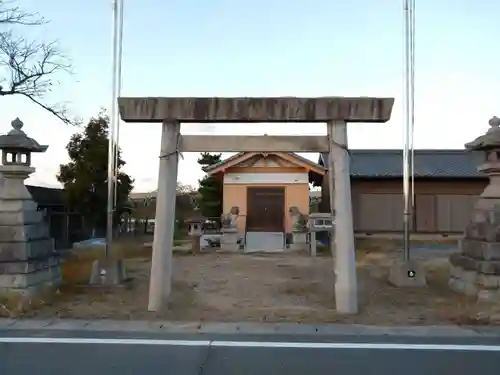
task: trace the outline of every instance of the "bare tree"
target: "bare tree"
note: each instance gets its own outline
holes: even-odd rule
[[[0,0],[0,96],[17,95],[25,97],[52,114],[67,124],[76,124],[78,121],[69,117],[66,106],[62,103],[50,104],[46,102],[46,97],[59,82],[57,78],[62,73],[71,73],[69,60],[64,56],[58,48],[56,42],[45,43],[28,40],[24,37],[16,34],[14,29],[23,26],[39,26],[47,23],[39,14],[25,12],[15,5],[14,0]]]

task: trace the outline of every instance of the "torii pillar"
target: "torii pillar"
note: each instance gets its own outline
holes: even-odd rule
[[[124,122],[162,123],[162,133],[158,188],[157,193],[155,227],[148,308],[151,312],[160,310],[171,293],[172,254],[175,219],[175,202],[178,158],[179,152],[329,152],[328,171],[332,215],[336,212],[335,236],[331,236],[331,246],[335,262],[335,290],[336,308],[339,313],[353,314],[358,312],[356,269],[349,164],[347,142],[347,122],[365,122],[382,123],[390,119],[394,102],[394,98],[342,97],[299,98],[295,97],[233,98],[164,97],[160,98],[119,98],[120,116]],[[226,136],[194,135],[180,136],[180,123],[258,123],[299,122],[303,123],[320,122],[327,123],[327,136]]]

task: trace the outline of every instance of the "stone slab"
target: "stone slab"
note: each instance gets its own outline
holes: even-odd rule
[[[38,211],[34,210],[22,210],[18,211],[0,211],[0,226],[23,225],[29,224],[42,223],[44,216],[43,212]]]
[[[393,285],[399,287],[424,287],[427,285],[426,281],[426,277],[424,265],[420,262],[416,261],[395,261],[390,268],[389,273],[389,282]],[[414,276],[411,276],[410,273],[414,273]]]
[[[469,257],[481,260],[493,260],[500,261],[500,242],[491,242],[476,240],[468,238],[460,239],[459,245],[461,252]]]
[[[7,262],[0,262],[0,274],[10,274],[8,275],[19,274],[34,273],[34,272],[59,265],[59,259],[51,256],[44,259],[34,259],[27,261],[21,261],[15,262],[11,261]]]
[[[48,226],[44,225],[36,225],[20,225],[12,226],[0,225],[0,240],[8,242],[27,242],[40,239],[44,239],[49,238],[49,230]]]
[[[32,200],[10,200],[6,199],[2,200],[0,198],[0,212],[12,212],[25,211],[23,210],[29,211],[33,211],[37,210],[38,205]]]
[[[477,298],[478,302],[484,302],[493,303],[500,302],[500,290],[498,289],[481,289],[483,290],[478,290],[477,294]]]
[[[476,271],[479,273],[490,275],[500,275],[500,261],[488,261],[475,259],[470,257],[465,254],[460,253],[456,253],[451,255],[449,259],[451,264],[454,266],[463,268],[465,270]]]
[[[476,282],[479,287],[485,289],[496,289],[500,288],[500,276],[493,275],[477,274],[476,278]]]
[[[24,242],[3,242],[0,238],[0,262],[4,261],[8,262],[13,261],[25,261],[23,260],[46,258],[53,255],[54,251],[54,239],[49,238],[48,238]]]
[[[35,272],[23,274],[0,274],[0,289],[5,288],[24,289],[51,281],[60,279],[61,275],[59,266],[54,266],[42,269]]]
[[[356,97],[314,97],[310,98],[288,97],[160,97],[153,98],[138,97],[123,97],[118,100],[122,120],[126,122],[156,122],[171,121],[203,123],[214,122],[214,123],[241,122],[245,123],[260,122],[326,122],[334,120],[343,120],[349,122],[387,122],[390,118],[394,102],[394,98]]]

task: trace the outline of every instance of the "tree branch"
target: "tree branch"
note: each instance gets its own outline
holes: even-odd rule
[[[46,23],[46,21],[39,14],[35,13],[30,13],[22,11],[19,7],[14,5],[14,1],[4,0],[0,0],[0,24],[15,24],[20,25],[31,26],[40,25]]]
[[[51,93],[54,86],[59,84],[58,77],[61,73],[71,74],[71,65],[67,57],[62,54],[58,47],[56,42],[46,43],[39,43],[32,41],[27,41],[24,37],[16,36],[12,30],[0,31],[0,75],[0,96],[21,95],[27,98],[65,123],[75,125],[80,123],[79,119],[70,118],[65,104],[61,103],[55,104],[49,104],[44,101],[46,95]],[[0,25],[40,25],[46,22],[36,14],[23,12],[18,7],[11,5],[13,1],[0,0]]]

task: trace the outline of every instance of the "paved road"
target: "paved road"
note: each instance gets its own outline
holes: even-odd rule
[[[498,337],[447,337],[443,338],[371,336],[315,336],[293,335],[211,335],[201,334],[155,335],[151,334],[99,332],[0,331],[0,374],[13,375],[39,374],[104,375],[147,374],[204,375],[238,374],[278,375],[331,374],[361,375],[398,373],[407,375],[440,374],[469,375],[473,372],[483,375],[500,374],[500,341]]]

